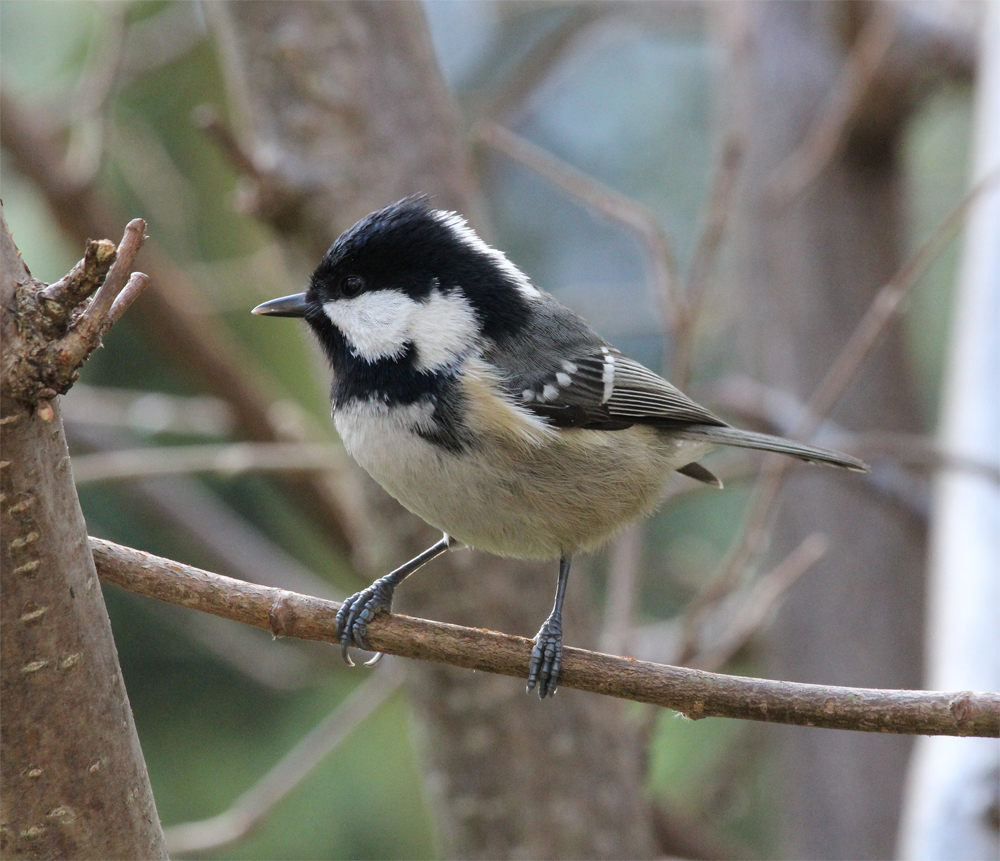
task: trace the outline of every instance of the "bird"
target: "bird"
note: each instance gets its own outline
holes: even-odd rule
[[[257,305],[252,314],[304,319],[318,340],[332,368],[332,417],[347,452],[387,491],[406,508],[442,532],[442,538],[424,552],[350,597],[338,611],[334,632],[350,665],[349,646],[368,650],[367,626],[378,614],[390,612],[395,588],[410,574],[454,546],[467,546],[509,558],[559,560],[554,606],[533,641],[526,685],[544,700],[556,692],[562,665],[563,606],[573,555],[597,549],[627,525],[653,512],[673,471],[718,488],[723,483],[697,460],[719,445],[775,452],[810,462],[864,472],[869,467],[853,456],[731,426],[654,372],[614,348],[579,315],[539,288],[502,252],[484,242],[459,213],[433,208],[427,195],[406,197],[362,218],[333,241],[302,292]]]

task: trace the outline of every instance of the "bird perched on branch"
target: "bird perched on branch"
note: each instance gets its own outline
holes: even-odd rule
[[[560,560],[554,607],[535,638],[526,685],[544,698],[557,690],[562,650],[562,609],[572,555],[597,548],[626,525],[654,510],[672,471],[721,488],[721,481],[696,461],[719,444],[775,452],[810,461],[864,472],[868,467],[853,457],[775,437],[733,428],[647,368],[616,350],[579,316],[539,289],[502,253],[484,243],[459,214],[432,209],[423,197],[407,198],[363,218],[336,240],[312,275],[306,292],[269,301],[253,309],[254,314],[304,318],[317,336],[333,368],[333,421],[349,453],[402,505],[445,533],[441,540],[420,555],[349,599],[337,615],[337,631],[347,662],[349,645],[367,649],[366,626],[379,612],[389,612],[395,587],[420,566],[458,544],[505,556]]]

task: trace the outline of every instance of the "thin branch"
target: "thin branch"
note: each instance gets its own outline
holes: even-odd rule
[[[222,122],[217,108],[213,104],[206,103],[196,106],[193,110],[191,116],[193,124],[210,137],[238,173],[243,176],[257,180],[261,179],[256,165],[228,125]]]
[[[671,378],[678,387],[685,389],[689,381],[692,359],[695,331],[703,302],[725,234],[742,165],[745,147],[742,132],[733,126],[726,135],[711,181],[707,212],[697,240],[684,292],[684,299],[674,333],[676,340]]]
[[[573,42],[586,30],[609,13],[609,9],[595,2],[569,8],[557,27],[530,50],[511,75],[501,83],[496,93],[492,95],[483,112],[484,116],[495,121],[516,124],[512,115],[523,111],[525,103],[558,63],[563,60]]]
[[[133,272],[125,286],[114,300],[106,316],[105,325],[108,329],[116,323],[128,308],[150,284],[149,276],[141,272]]]
[[[683,311],[684,299],[682,294],[672,239],[654,212],[635,200],[607,186],[513,132],[494,123],[485,121],[476,124],[475,134],[488,145],[544,177],[591,209],[637,233],[646,245],[652,262],[652,278],[666,326],[673,330]]]
[[[979,476],[995,483],[1000,483],[1000,464],[987,460],[946,451],[933,439],[921,435],[885,432],[865,432],[844,435],[851,451],[865,457],[886,457],[907,468],[928,471],[959,471]]]
[[[789,588],[821,560],[828,552],[829,542],[822,533],[814,533],[809,536],[770,572],[761,578],[747,590],[748,594],[739,601],[739,609],[735,617],[728,622],[723,639],[702,650],[689,662],[689,666],[706,670],[717,670],[723,666],[754,636],[766,625],[782,602]]]
[[[129,281],[132,263],[146,238],[145,233],[146,222],[142,219],[137,217],[127,224],[123,238],[119,244],[117,257],[105,280],[77,322],[75,328],[82,333],[105,331],[108,326],[107,316],[117,298]]]
[[[175,825],[164,829],[167,848],[171,856],[215,849],[232,844],[251,832],[342,742],[401,686],[404,675],[399,666],[391,662],[384,662],[380,671],[357,687],[253,786],[245,792],[223,813],[207,819]]]
[[[169,531],[181,537],[187,544],[200,548],[216,569],[242,580],[304,593],[334,600],[343,600],[344,594],[270,539],[195,479],[176,476],[168,480],[136,479],[123,491],[130,503],[144,506]],[[71,447],[102,451],[119,444],[121,435],[97,429],[72,429]]]
[[[158,391],[96,386],[89,385],[78,382],[61,402],[63,420],[70,425],[92,425],[127,428],[144,434],[166,432],[206,437],[227,438],[232,436],[235,423],[232,410],[226,400],[209,395],[187,396],[173,395]]]
[[[78,262],[68,274],[41,290],[39,295],[40,299],[60,305],[75,306],[94,293],[106,279],[108,271],[117,258],[117,249],[112,241],[105,239],[88,241],[84,257]]]
[[[886,328],[901,311],[919,279],[961,225],[970,207],[1000,176],[999,168],[972,187],[914,253],[903,264],[886,285],[879,290],[827,373],[808,400],[804,411],[791,436],[802,439],[810,439],[853,381],[857,373],[879,342]],[[775,454],[764,459],[763,480],[754,493],[741,533],[732,546],[719,576],[704,586],[689,606],[682,661],[693,657],[698,625],[704,610],[734,589],[742,573],[764,545],[791,462]]]
[[[927,471],[952,470],[975,474],[1000,484],[1000,464],[943,450],[934,439],[923,435],[877,431],[851,432],[827,418],[819,428],[819,434],[827,446],[849,453],[868,461],[878,458],[884,458],[908,469]],[[767,432],[785,436],[794,433],[806,409],[805,404],[790,393],[766,386],[758,381],[742,375],[732,375],[713,383],[709,389],[713,404],[762,425]]]
[[[100,168],[104,154],[107,131],[109,101],[115,90],[125,46],[125,19],[127,8],[124,4],[106,4],[99,10],[101,18],[91,35],[91,43],[76,84],[69,94],[65,114],[68,120],[68,140],[62,169],[76,183],[82,186],[93,182]]]
[[[707,616],[697,633],[697,640],[689,649],[683,638],[687,632],[687,612],[667,620],[646,624],[633,630],[631,640],[635,648],[658,663],[679,664],[709,671],[717,671],[767,625],[784,600],[788,589],[822,558],[827,549],[824,535],[813,533],[769,572],[718,602],[706,611]]]
[[[827,373],[808,401],[809,412],[798,429],[800,435],[807,438],[813,433],[823,418],[831,412],[873,350],[878,345],[887,326],[901,313],[917,282],[963,224],[971,206],[1000,179],[1000,164],[966,193],[929,236],[900,268],[887,284],[880,289]]]
[[[853,122],[861,109],[863,101],[893,45],[899,28],[899,14],[893,3],[877,3],[855,42],[825,103],[800,144],[776,168],[768,184],[771,205],[778,209],[787,207],[812,184],[839,151]]]
[[[343,447],[328,443],[244,443],[151,447],[111,451],[74,456],[72,467],[77,486],[88,483],[207,472],[218,472],[232,475],[250,471],[309,471],[334,469],[343,455]]]
[[[813,685],[721,675],[685,668],[671,667],[566,647],[560,683],[567,687],[673,708],[693,719],[715,716],[861,731],[917,734],[1000,737],[1000,693],[899,691]],[[334,642],[337,603],[238,581],[91,537],[90,544],[100,578],[140,594],[254,625],[275,635]],[[525,679],[532,641],[496,632],[395,615],[376,618],[369,626],[370,647],[381,652]]]

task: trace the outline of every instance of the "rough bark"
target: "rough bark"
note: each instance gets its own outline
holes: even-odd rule
[[[119,666],[112,634],[73,481],[57,404],[32,408],[9,397],[11,387],[5,379],[0,422],[2,457],[0,510],[2,575],[0,608],[2,720],[1,751],[2,850],[4,858],[166,858],[163,838]],[[3,221],[0,327],[2,331],[5,369],[20,346],[16,285],[30,279]]]
[[[438,72],[420,7],[410,3],[254,3],[229,4],[216,22],[246,148],[257,172],[257,210],[280,229],[297,234],[317,256],[354,219],[409,193],[427,192],[437,205],[460,210],[482,226],[456,109]],[[643,792],[641,735],[618,704],[566,690],[544,705],[526,695],[520,682],[427,665],[413,668],[411,690],[423,730],[427,766],[446,855],[450,857],[649,857],[653,851],[652,827]],[[516,563],[452,552],[406,583],[397,596],[398,608],[436,619],[486,626],[532,637],[549,610],[554,592],[557,566]],[[382,566],[394,566],[430,545],[436,537],[377,489],[369,492],[369,509],[384,543],[374,555]],[[570,588],[566,626],[569,643],[578,644],[597,625],[579,576]]]
[[[896,136],[901,122],[890,123],[881,134],[853,129],[813,184],[785,208],[774,208],[771,194],[776,169],[806,135],[845,60],[845,47],[837,38],[838,5],[774,2],[752,8],[746,41],[731,73],[738,109],[748,132],[742,196],[734,216],[733,287],[740,296],[738,330],[741,354],[758,379],[804,399],[816,387],[873,296],[899,265],[904,212]],[[771,542],[776,558],[788,553],[808,531],[818,529],[829,535],[834,550],[790,592],[768,640],[768,674],[783,679],[850,685],[910,687],[919,683],[924,529],[914,516],[845,477],[817,470],[800,472],[790,481]],[[909,740],[845,735],[834,737],[803,728],[769,736],[782,753],[782,776],[777,788],[787,858],[884,858],[892,856]],[[915,431],[919,424],[898,331],[889,332],[833,416],[851,429]]]

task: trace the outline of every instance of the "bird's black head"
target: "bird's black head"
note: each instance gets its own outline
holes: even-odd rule
[[[307,298],[310,306],[324,313],[361,355],[403,351],[409,341],[420,351],[420,341],[466,334],[474,322],[475,336],[499,340],[524,325],[535,290],[524,275],[500,252],[487,246],[456,213],[430,209],[424,197],[410,197],[368,215],[342,234],[330,248],[311,277]],[[463,309],[473,315],[474,321],[463,320]]]
[[[457,371],[465,357],[521,333],[541,294],[502,253],[486,245],[456,213],[430,209],[424,198],[407,198],[363,218],[336,240],[313,273],[307,292],[266,303],[253,310],[258,314],[306,317],[326,352],[335,371],[334,403],[377,397],[393,403],[435,395]]]

